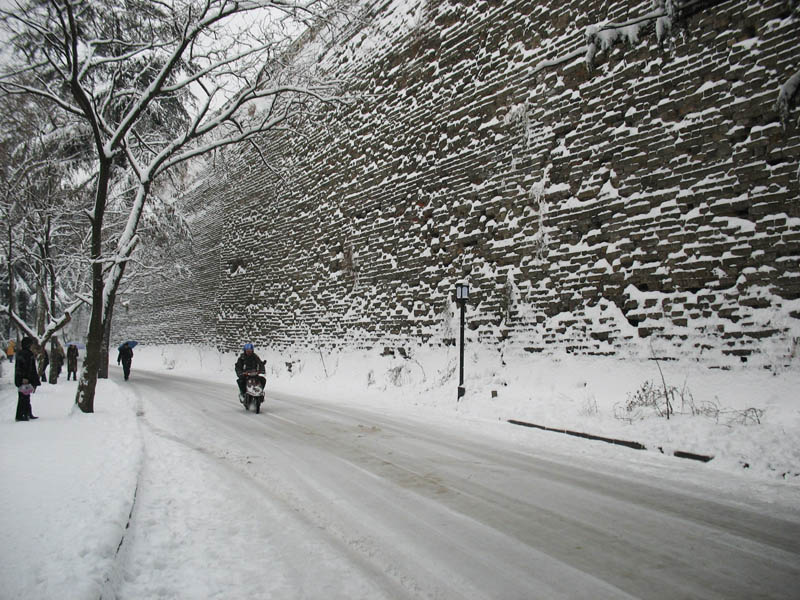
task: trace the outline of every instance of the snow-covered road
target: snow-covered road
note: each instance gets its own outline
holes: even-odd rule
[[[588,444],[575,439],[550,444],[556,434],[525,432],[543,440],[539,448],[479,431],[421,421],[413,416],[270,394],[262,415],[247,413],[233,400],[235,386],[135,370],[131,381],[145,447],[145,459],[130,527],[118,555],[118,598],[227,598],[399,599],[664,598],[787,598],[796,592],[800,575],[800,521],[795,513],[771,509],[768,502],[720,497],[718,485],[704,487],[699,464],[676,468],[693,469],[694,480],[676,488],[675,478],[663,479],[621,461],[643,459],[635,451],[616,449],[615,460],[597,460],[575,449]]]

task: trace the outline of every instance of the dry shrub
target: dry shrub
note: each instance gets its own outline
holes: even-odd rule
[[[693,396],[684,383],[683,389],[667,385],[659,385],[653,381],[646,381],[634,392],[628,394],[626,402],[614,405],[614,416],[618,419],[631,423],[653,415],[666,418],[675,414],[707,417],[727,426],[742,425],[759,425],[766,410],[753,407],[742,410],[722,409],[717,399],[696,403]]]

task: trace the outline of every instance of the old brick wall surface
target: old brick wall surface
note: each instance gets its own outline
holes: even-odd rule
[[[281,170],[265,169],[254,152],[229,152],[227,168],[211,172],[189,199],[200,211],[193,220],[193,281],[154,283],[149,295],[135,299],[115,327],[122,335],[150,341],[202,341],[230,349],[245,340],[276,347],[304,344],[402,347],[417,343],[453,343],[453,285],[462,280],[473,286],[469,308],[470,337],[506,347],[624,355],[656,349],[661,356],[709,356],[713,362],[793,359],[800,334],[800,131],[796,99],[788,122],[782,123],[776,104],[780,87],[800,68],[800,8],[784,0],[706,2],[663,34],[650,1],[421,1],[413,8],[390,0],[373,4],[383,28],[356,31],[345,48],[329,49],[325,63],[344,75],[358,100],[297,139],[271,144],[268,154]],[[609,21],[627,26],[601,31],[591,69],[586,63],[587,27]]]

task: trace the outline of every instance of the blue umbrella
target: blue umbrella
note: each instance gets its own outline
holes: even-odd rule
[[[121,350],[123,345],[127,343],[130,348],[131,348],[135,347],[138,343],[138,341],[130,340],[120,344],[118,347],[118,350]]]
[[[67,343],[67,346],[75,346],[79,349],[85,349],[85,344],[81,342],[73,341]]]

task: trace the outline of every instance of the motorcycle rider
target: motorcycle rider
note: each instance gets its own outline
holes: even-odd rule
[[[245,395],[246,377],[245,373],[252,371],[258,372],[262,388],[266,384],[266,379],[261,375],[265,373],[265,364],[254,351],[254,347],[252,343],[245,343],[243,349],[243,351],[236,362],[235,369],[238,384],[240,392],[239,397],[240,402],[244,401]]]

